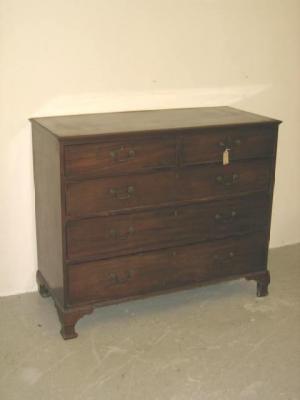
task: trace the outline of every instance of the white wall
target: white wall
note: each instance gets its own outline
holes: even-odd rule
[[[31,140],[28,118],[35,116],[137,109],[219,105],[230,105],[281,119],[278,159],[271,239],[271,247],[300,242],[300,173],[299,169],[300,125],[299,120],[300,94],[300,0],[67,0],[0,0],[0,132],[1,136],[0,173],[1,192],[0,201],[0,251],[0,295],[35,290],[36,255]]]

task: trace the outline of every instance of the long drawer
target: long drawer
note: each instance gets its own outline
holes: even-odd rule
[[[252,161],[234,162],[228,165],[214,164],[185,168],[142,175],[135,175],[70,182],[66,184],[66,214],[70,216],[86,216],[104,212],[162,205],[178,201],[184,201],[219,198],[249,192],[265,190],[269,189],[272,164],[270,159]]]
[[[264,233],[258,233],[232,239],[219,240],[140,254],[68,266],[68,296],[70,304],[110,301],[128,297],[141,295],[188,285],[195,284],[224,277],[237,276],[266,269],[266,238]]]
[[[153,211],[133,213],[126,215],[103,217],[97,217],[70,221],[67,225],[66,231],[67,245],[67,258],[70,262],[92,258],[100,258],[121,255],[173,246],[182,243],[186,243],[224,237],[236,234],[242,234],[264,228],[267,223],[267,212],[269,204],[269,196],[265,193],[256,193],[249,196],[205,203],[178,207],[163,208]]]

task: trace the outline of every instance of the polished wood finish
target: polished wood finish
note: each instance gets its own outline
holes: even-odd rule
[[[55,304],[61,325],[60,333],[64,339],[72,339],[77,337],[78,335],[75,330],[75,326],[78,320],[84,316],[93,312],[93,306],[82,307],[78,307],[70,309],[65,309],[61,308],[59,303],[56,302]]]
[[[145,175],[132,175],[112,177],[104,179],[87,180],[67,183],[66,190],[66,211],[69,216],[79,216],[94,215],[115,210],[129,209],[150,206],[155,206],[165,203],[171,203],[174,199],[175,193],[174,186],[175,176],[173,172],[169,171],[153,173]],[[158,189],[153,190],[154,186]]]
[[[146,171],[150,169],[169,167],[176,165],[176,140],[172,137],[167,139],[133,140],[103,143],[95,143],[83,145],[70,145],[65,147],[65,172],[67,177],[88,177],[95,176],[121,174],[133,172]]]
[[[33,122],[33,161],[34,165],[35,197],[36,229],[37,239],[38,267],[41,274],[45,276],[50,287],[53,295],[62,305],[65,301],[64,294],[63,239],[64,224],[62,222],[63,211],[62,204],[61,179],[61,156],[60,143],[41,126]],[[43,286],[40,286],[40,293],[43,293]]]
[[[53,297],[62,326],[61,333],[65,339],[76,338],[75,325],[79,318],[91,312],[94,307],[220,281],[243,277],[257,281],[257,296],[267,295],[270,277],[267,267],[267,260],[276,155],[277,133],[279,121],[227,107],[166,110],[50,117],[32,119],[38,251],[39,268],[37,278],[40,295]],[[229,156],[229,165],[223,165],[223,153],[227,149]]]
[[[270,181],[272,163],[268,158],[254,162],[246,161],[242,163],[238,162],[233,162],[225,168],[219,164],[212,164],[179,170],[150,173],[142,177],[138,174],[114,177],[105,179],[89,180],[68,183],[66,189],[66,214],[72,216],[95,215],[107,212],[128,209],[137,209],[155,207],[172,203],[212,199],[217,199],[223,196],[257,191],[268,190]]]
[[[67,248],[67,261],[74,262],[86,259],[98,259],[157,249],[177,245],[202,241],[229,236],[242,234],[263,229],[267,222],[266,214],[269,200],[265,193],[258,192],[248,196],[228,199],[220,201],[206,202],[201,205],[197,204],[174,207],[168,207],[146,212],[139,212],[114,216],[87,218],[76,220],[71,220],[66,226]],[[196,224],[195,221],[202,221]]]
[[[183,137],[183,150],[182,163],[185,165],[210,162],[222,162],[222,151],[226,149],[230,149],[230,160],[238,160],[267,157],[272,157],[273,153],[275,139],[272,126],[248,127],[246,126],[242,128],[241,127],[221,128],[211,128],[206,130],[206,132],[200,135],[196,133]]]
[[[254,235],[244,236],[217,241],[216,240],[187,246],[181,246],[174,248],[105,260],[79,264],[69,268],[69,290],[68,297],[71,304],[79,304],[96,301],[106,301],[120,298],[146,294],[148,292],[153,292],[197,283],[203,281],[207,281],[230,275],[241,275],[252,272],[260,271],[265,268],[265,233],[259,233]]]
[[[136,132],[138,137],[142,134],[149,133],[152,137],[163,132],[185,132],[190,133],[190,130],[215,127],[222,128],[261,125],[277,125],[281,121],[229,107],[204,107],[201,108],[167,109],[161,110],[153,110],[122,112],[114,113],[92,114],[60,116],[50,117],[34,118],[33,120],[43,126],[59,138],[66,140],[71,139],[72,141],[82,137],[86,138],[90,135],[92,140],[103,138],[109,139],[119,136],[128,138],[128,135],[133,136]]]

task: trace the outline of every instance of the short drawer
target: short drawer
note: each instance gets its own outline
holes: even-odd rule
[[[223,158],[223,153],[225,149],[229,149],[229,160],[239,160],[255,158],[261,158],[273,156],[276,139],[276,128],[272,127],[256,126],[258,127],[245,127],[219,128],[210,129],[202,133],[184,135],[182,141],[183,145],[182,158],[182,164],[185,165],[212,162],[222,162]]]
[[[68,296],[70,304],[94,302],[101,302],[117,300],[121,298],[144,295],[174,288],[178,288],[224,277],[238,276],[266,269],[267,242],[264,232],[256,234],[232,239],[220,240],[198,244],[118,258],[73,265],[68,267],[68,279],[69,283]]]
[[[192,205],[159,209],[154,211],[133,213],[134,214],[93,218],[69,221],[66,229],[67,245],[67,261],[78,261],[90,258],[102,258],[158,249],[183,244],[245,233],[266,228],[269,203],[269,196],[265,193],[258,193],[243,197]]]
[[[128,139],[123,141],[116,142],[66,145],[64,149],[65,173],[66,177],[89,177],[105,175],[112,175],[123,174],[135,171],[140,171],[155,168],[175,166],[176,162],[176,142],[174,136],[173,138],[144,140],[133,141]]]
[[[69,182],[66,187],[66,207],[67,215],[74,216],[85,216],[115,210],[123,210],[141,207],[155,206],[181,201],[192,201],[210,198],[217,198],[249,192],[269,190],[272,161],[266,160],[235,162],[225,166],[218,164],[212,164],[200,166],[183,168],[177,171],[162,171],[157,173],[100,179],[95,179],[79,182]]]

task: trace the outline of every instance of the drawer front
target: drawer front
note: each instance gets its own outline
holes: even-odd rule
[[[92,218],[72,221],[68,223],[66,231],[67,239],[67,261],[78,261],[90,258],[102,258],[152,250],[183,244],[224,237],[237,234],[241,234],[265,228],[267,221],[269,198],[265,193],[258,193],[246,197],[180,207],[166,208],[148,212],[142,212],[126,215]]]
[[[177,192],[176,194],[177,200],[182,201],[190,199],[201,199],[228,196],[250,192],[261,191],[269,189],[272,166],[271,160],[264,160],[234,162],[225,166],[218,164],[211,164],[195,167],[183,168],[177,176]]]
[[[174,200],[175,193],[174,180],[175,176],[173,171],[166,171],[157,173],[144,175],[135,175],[84,181],[82,182],[75,182],[67,184],[66,205],[68,215],[86,215],[114,210],[121,210],[134,208],[144,206],[157,205],[164,202],[170,202]]]
[[[66,207],[67,215],[74,216],[85,216],[113,210],[124,210],[138,207],[155,206],[166,204],[176,201],[193,201],[198,199],[215,198],[248,192],[268,190],[270,181],[271,165],[271,160],[260,160],[254,161],[236,162],[226,166],[218,164],[184,168],[177,172],[171,171],[165,171],[153,174],[127,176],[68,183],[66,193]]]
[[[206,132],[184,136],[182,140],[183,142],[182,164],[184,165],[211,162],[222,162],[224,149],[229,149],[229,160],[236,160],[267,157],[272,156],[275,148],[276,135],[276,131],[274,127],[234,127],[232,128],[212,129]]]
[[[69,266],[68,272],[69,278],[69,300],[70,304],[90,302],[98,302],[111,301],[132,296],[138,296],[165,290],[182,287],[228,276],[241,275],[265,269],[267,246],[266,236],[262,232],[257,234],[231,239],[221,240],[174,248],[166,250],[136,255]]]
[[[90,177],[104,175],[113,175],[139,171],[154,168],[175,166],[176,162],[176,142],[174,137],[169,139],[159,139],[132,141],[127,140],[120,142],[74,145],[66,145],[64,150],[65,156],[65,175],[68,177]]]

